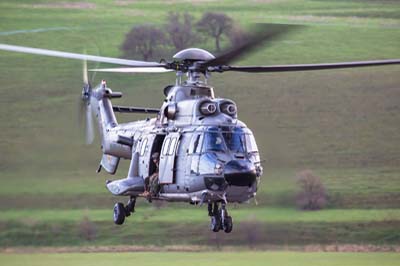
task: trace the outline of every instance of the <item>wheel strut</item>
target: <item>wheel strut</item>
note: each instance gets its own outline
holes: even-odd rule
[[[208,203],[208,216],[211,216],[209,217],[213,216],[213,208],[212,203]]]
[[[134,213],[135,211],[136,197],[131,196],[130,199],[125,207],[126,213],[126,215],[127,217],[131,215],[131,213]]]

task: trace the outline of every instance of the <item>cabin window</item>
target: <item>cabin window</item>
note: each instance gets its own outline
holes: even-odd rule
[[[164,143],[163,149],[162,151],[162,155],[165,155],[163,156],[167,155],[168,149],[170,145],[171,139],[169,138],[167,138]]]
[[[145,153],[146,149],[148,140],[147,139],[146,137],[142,142],[140,154],[142,157]]]
[[[173,155],[174,153],[175,148],[177,140],[177,138],[173,138],[169,147],[168,154],[169,155]]]

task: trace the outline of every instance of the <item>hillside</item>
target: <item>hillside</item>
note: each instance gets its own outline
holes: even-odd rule
[[[263,236],[258,244],[299,244],[340,242],[399,244],[398,226],[400,221],[398,211],[400,200],[400,65],[343,70],[268,74],[214,74],[210,80],[218,97],[229,97],[238,104],[239,118],[253,130],[264,161],[264,174],[258,196],[259,206],[245,205],[242,209],[251,208],[239,220],[244,222],[234,240],[237,245],[253,223],[259,224]],[[85,216],[81,211],[87,208],[98,210],[102,218],[93,222],[103,234],[98,240],[100,244],[117,244],[125,231],[113,228],[107,213],[117,199],[110,197],[103,184],[109,176],[95,173],[100,159],[99,139],[91,146],[85,146],[83,132],[78,126],[78,105],[82,84],[82,62],[0,51],[0,182],[0,209],[9,215],[1,220],[0,246],[15,245],[34,245],[38,239],[50,240],[54,230],[60,233],[55,245],[71,245],[77,242],[77,227]],[[120,44],[132,26],[143,23],[162,25],[169,11],[188,11],[198,19],[206,10],[224,12],[244,27],[256,22],[300,24],[306,27],[262,48],[236,64],[240,65],[297,64],[400,58],[400,5],[395,1],[274,0],[270,1],[167,1],[113,1],[103,0],[62,2],[41,0],[6,1],[0,1],[0,43],[34,47],[114,57],[121,57]],[[328,208],[351,211],[345,220],[331,221],[332,215],[321,221],[313,217],[298,228],[296,222],[290,222],[282,215],[281,220],[269,221],[258,218],[277,213],[263,213],[264,208],[280,208],[291,213],[297,188],[294,177],[297,171],[311,169],[322,178],[330,197]],[[105,78],[111,88],[125,94],[116,104],[158,107],[162,104],[164,86],[175,83],[174,74],[146,75],[97,74],[93,78],[97,82]],[[179,243],[186,243],[183,235],[177,235],[181,227],[201,233],[208,221],[205,210],[187,210],[185,204],[184,211],[202,214],[202,221],[193,228],[176,216],[154,221],[156,209],[148,208],[152,215],[139,218],[139,227],[129,229],[131,234],[139,236],[138,230],[151,230],[148,221],[171,228],[157,244],[169,244],[174,234]],[[375,215],[379,218],[352,220],[353,214],[370,208],[383,210]],[[60,208],[67,214],[51,213],[40,221],[41,210],[53,211]],[[206,235],[194,240],[191,244],[215,243]],[[117,116],[120,122],[135,120],[144,116],[124,115]],[[126,176],[128,162],[124,161],[117,174],[118,178]],[[153,235],[138,244],[148,244],[157,237]],[[287,240],[282,233],[288,230],[294,234]],[[77,219],[66,219],[77,209]],[[63,218],[54,224],[51,218],[58,215]],[[122,243],[129,244],[134,240],[123,238]],[[206,44],[203,48],[212,50],[214,46]],[[18,213],[27,209],[33,209],[31,213]],[[183,205],[174,205],[174,212]],[[327,237],[322,235],[331,228]],[[110,239],[113,232],[118,236]]]

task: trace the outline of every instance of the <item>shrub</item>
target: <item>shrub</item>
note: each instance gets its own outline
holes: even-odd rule
[[[79,224],[79,233],[82,238],[88,241],[91,241],[95,239],[96,237],[96,228],[95,224],[91,221],[87,215],[85,215]]]
[[[321,181],[320,177],[316,175],[310,170],[305,170],[298,173],[296,177],[300,190],[297,195],[296,199],[296,203],[299,208],[306,210],[315,210],[322,209],[326,205],[327,201],[327,196],[325,188]]]

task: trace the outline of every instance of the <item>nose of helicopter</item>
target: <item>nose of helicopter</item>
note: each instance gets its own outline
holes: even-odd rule
[[[254,182],[256,179],[256,171],[254,166],[250,161],[238,160],[233,160],[228,162],[225,166],[224,172],[224,176],[226,181],[229,185],[238,186],[251,186]]]

